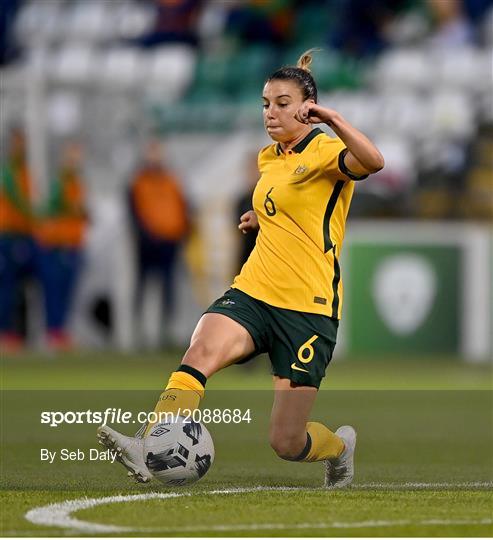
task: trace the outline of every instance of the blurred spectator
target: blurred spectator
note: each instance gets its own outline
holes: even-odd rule
[[[434,24],[429,40],[431,45],[438,48],[447,49],[451,47],[456,47],[469,45],[474,43],[474,28],[464,12],[464,6],[462,0],[427,0],[427,4]]]
[[[15,40],[14,33],[14,22],[19,8],[21,4],[21,0],[2,0],[0,12],[0,67],[16,60],[20,52]]]
[[[248,156],[246,165],[245,186],[245,190],[240,196],[236,204],[235,225],[238,226],[241,215],[253,209],[252,198],[254,190],[259,178],[257,153]],[[248,258],[255,245],[258,231],[251,231],[245,235],[238,230],[239,240],[238,261],[236,273],[240,272],[241,268]]]
[[[130,203],[131,215],[135,231],[138,270],[137,275],[137,288],[136,292],[137,308],[140,312],[142,306],[143,290],[147,277],[152,274],[158,275],[162,281],[164,296],[164,310],[167,323],[169,323],[174,314],[175,302],[175,284],[174,273],[178,249],[188,231],[186,203],[177,178],[162,158],[162,148],[159,140],[149,140],[146,145],[143,158],[143,162],[134,175],[130,190]]]
[[[35,269],[35,246],[32,236],[32,209],[31,205],[32,189],[32,184],[27,164],[25,135],[21,129],[13,128],[9,135],[7,160],[1,167],[0,184],[0,347],[2,351],[14,352],[22,347],[23,341],[23,332],[16,316],[22,300],[22,286],[28,278],[33,277]]]
[[[463,7],[469,19],[475,24],[481,24],[485,16],[489,9],[493,8],[493,0],[463,0]]]
[[[184,43],[194,46],[198,45],[197,29],[198,19],[201,10],[202,0],[152,0],[156,7],[156,17],[154,26],[151,32],[139,40],[140,44],[145,47],[151,47],[165,43]]]
[[[241,41],[248,44],[257,43],[265,43],[281,46],[289,40],[294,16],[293,0],[274,0],[270,2],[266,2],[261,0],[250,0],[244,4],[234,6],[230,11],[228,17],[226,30],[232,37],[236,37]]]
[[[461,47],[476,44],[479,40],[478,29],[474,25],[481,25],[487,10],[493,6],[493,0],[433,0],[419,1],[413,0],[395,17],[386,26],[384,33],[389,44],[404,44],[419,45],[426,44],[434,48],[446,49],[450,47]]]
[[[73,344],[67,328],[71,305],[81,269],[83,246],[87,222],[83,181],[81,177],[81,169],[83,154],[81,145],[76,142],[66,142],[62,149],[60,171],[56,178],[51,182],[48,200],[40,215],[35,234],[39,245],[39,260],[40,274],[43,290],[47,330],[47,346],[54,350],[68,350]]]
[[[403,11],[408,8],[409,4],[408,0],[348,0],[345,2],[341,2],[337,29],[329,38],[329,44],[347,54],[357,57],[376,55],[387,46],[387,40],[385,36],[385,31],[388,24]]]

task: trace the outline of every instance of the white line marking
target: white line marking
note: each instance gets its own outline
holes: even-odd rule
[[[136,495],[123,495],[95,498],[85,498],[65,501],[35,508],[26,513],[25,519],[37,525],[66,528],[86,533],[109,533],[166,531],[182,531],[186,532],[201,531],[241,530],[302,528],[356,528],[415,524],[413,525],[480,524],[488,525],[493,523],[492,519],[472,520],[428,520],[415,522],[406,520],[390,521],[340,522],[310,524],[306,523],[298,524],[245,524],[200,526],[159,529],[150,529],[102,524],[80,520],[71,516],[73,512],[108,504],[156,499],[164,499],[205,495],[225,495],[247,493],[261,491],[317,491],[317,489],[309,488],[283,487],[260,487],[223,489],[198,492],[154,492]],[[370,487],[375,488],[379,486],[387,488],[391,487],[395,489],[423,487],[464,487],[475,488],[493,487],[493,482],[473,482],[460,484],[426,484],[422,483],[394,484],[366,484],[354,485],[355,489]]]
[[[436,488],[441,489],[467,489],[486,488],[493,489],[493,481],[488,481],[486,482],[460,482],[456,483],[444,482],[437,482],[433,483],[421,482],[389,483],[375,483],[375,482],[356,484],[352,484],[352,489],[432,489]]]
[[[166,531],[170,533],[177,532],[183,532],[181,533],[208,531],[219,532],[224,531],[269,530],[302,529],[320,529],[333,528],[340,529],[365,528],[417,525],[489,525],[493,524],[493,519],[484,518],[476,520],[442,520],[434,519],[417,521],[405,520],[373,520],[358,522],[331,522],[290,524],[282,523],[246,524],[218,525],[186,526],[181,527],[143,528],[138,530],[142,532],[155,532]]]
[[[26,513],[25,518],[32,523],[39,525],[63,527],[64,528],[74,529],[85,532],[98,533],[123,532],[133,531],[133,528],[87,522],[70,517],[72,513],[78,511],[95,507],[101,505],[123,502],[138,501],[153,499],[165,499],[190,495],[187,493],[149,493],[147,494],[113,496],[98,498],[87,498],[71,500],[35,508]]]

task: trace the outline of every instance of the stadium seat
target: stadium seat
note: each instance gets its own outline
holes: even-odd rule
[[[478,86],[482,86],[483,82],[489,78],[484,76],[492,66],[487,67],[485,56],[480,49],[469,47],[464,47],[451,50],[432,51],[430,61],[434,67],[435,84],[442,88],[474,91]]]
[[[53,55],[50,48],[41,48],[31,47],[26,50],[24,61],[25,62],[17,64],[17,72],[20,77],[19,81],[24,77],[31,77],[33,74],[31,69],[35,68],[37,76],[44,76],[49,78],[51,74],[53,61]],[[2,71],[2,80],[4,75]]]
[[[80,97],[75,92],[65,91],[58,91],[50,96],[47,105],[47,116],[48,120],[47,124],[52,134],[61,137],[71,136],[79,130],[81,125],[82,109]]]
[[[203,50],[207,50],[216,49],[220,46],[222,37],[225,31],[226,22],[228,15],[226,7],[223,3],[211,2],[205,2],[198,19],[197,26],[197,30]]]
[[[127,89],[142,84],[147,59],[140,50],[135,48],[126,47],[124,48],[116,48],[108,50],[101,59],[100,70],[103,82],[111,87],[122,89]]]
[[[256,95],[260,99],[262,87],[265,80],[272,72],[277,67],[274,63],[275,55],[274,51],[271,47],[264,45],[250,45],[249,47],[241,48],[231,55],[228,62],[226,74],[226,89],[233,95],[246,93]]]
[[[113,37],[114,29],[112,22],[112,10],[107,8],[112,7],[106,2],[97,2],[84,0],[80,0],[71,5],[67,18],[65,26],[65,32],[66,38],[75,41],[83,41],[97,42],[105,40],[109,37]]]
[[[354,92],[340,91],[338,92],[326,93],[319,95],[319,100],[322,105],[337,110],[346,118],[366,134],[373,134],[381,121],[379,114],[380,114],[380,103],[376,96],[367,92]]]
[[[381,108],[377,117],[377,121],[380,125],[380,129],[389,134],[394,134],[401,135],[413,141],[421,137],[424,129],[428,122],[429,106],[428,101],[424,99],[416,93],[407,91],[388,91],[379,95],[377,100],[380,104]]]
[[[313,46],[313,43],[324,43],[328,34],[332,28],[336,13],[337,7],[335,2],[327,2],[321,5],[319,3],[313,4],[308,3],[304,7],[302,4],[294,19],[293,36],[295,42],[302,43],[312,43],[305,50]]]
[[[15,34],[19,42],[27,45],[32,44],[39,43],[40,41],[49,42],[56,40],[62,35],[64,25],[60,25],[60,21],[63,17],[63,2],[60,0],[53,0],[49,2],[41,2],[33,0],[22,6],[15,21]]]
[[[339,78],[341,63],[341,58],[338,52],[334,50],[316,52],[313,57],[313,72],[317,79],[320,90],[328,90],[340,87]]]
[[[470,98],[466,93],[449,90],[435,92],[430,100],[430,107],[427,126],[426,129],[430,136],[435,136],[439,138],[456,139],[465,140],[473,135],[476,130],[474,109]]]
[[[137,39],[150,31],[154,21],[155,15],[154,11],[150,5],[127,0],[116,2],[112,7],[115,25],[115,32],[118,37],[122,39]]]
[[[225,82],[227,75],[228,66],[231,58],[229,55],[219,54],[210,55],[206,54],[200,54],[197,60],[195,72],[195,76],[192,90],[199,95],[201,90],[207,94],[220,93],[225,87]]]
[[[54,56],[51,72],[52,77],[57,81],[62,83],[77,84],[91,84],[98,75],[98,66],[93,48],[80,44],[78,45],[69,45],[61,48]]]
[[[313,56],[312,70],[319,87],[322,91],[337,88],[342,86],[340,83],[341,57],[337,50],[323,50],[321,51],[317,51]],[[291,64],[293,64],[304,50],[300,50],[294,55],[293,53],[291,60]]]
[[[432,132],[425,134],[416,147],[420,171],[422,172],[428,184],[441,185],[449,181],[450,177],[461,173],[466,165],[467,156],[465,143],[461,140],[443,136],[438,136]]]
[[[371,77],[374,86],[380,91],[386,89],[420,90],[429,88],[434,84],[433,69],[433,65],[430,63],[425,51],[417,48],[405,48],[401,49],[392,49],[382,54],[376,65]]]
[[[153,50],[150,54],[148,75],[145,82],[146,89],[149,95],[156,96],[163,103],[171,103],[184,96],[186,91],[193,79],[196,57],[194,49],[186,45],[165,45]]]
[[[236,51],[230,51],[213,54],[203,54],[198,57],[193,85],[187,97],[187,101],[195,102],[204,99],[210,102],[221,102],[235,100],[243,102],[249,102],[260,100],[261,90],[265,79],[274,68],[274,52],[269,46],[252,46]]]
[[[417,178],[417,165],[415,152],[412,145],[407,139],[403,137],[383,135],[384,136],[375,138],[375,143],[382,153],[385,159],[385,168],[371,176],[371,182],[362,182],[360,189],[382,196],[391,196],[408,191],[415,185]]]
[[[343,55],[338,50],[327,48],[321,50],[317,50],[314,54],[311,69],[317,81],[317,84],[320,91],[328,91],[339,88],[345,88],[354,90],[362,87],[365,76],[366,66],[363,61]],[[304,45],[298,45],[289,49],[282,57],[282,65],[294,65],[301,54],[313,45],[313,41]]]

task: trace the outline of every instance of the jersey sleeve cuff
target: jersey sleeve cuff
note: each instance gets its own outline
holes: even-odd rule
[[[339,154],[338,163],[339,170],[345,175],[351,179],[355,181],[363,180],[367,178],[370,174],[361,175],[357,175],[349,171],[345,164],[344,158],[348,151],[345,147]]]

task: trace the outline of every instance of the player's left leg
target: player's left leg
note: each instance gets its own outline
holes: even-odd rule
[[[310,313],[304,313],[268,306],[266,315],[271,333],[269,353],[275,385],[275,398],[271,423],[271,443],[280,457],[303,462],[324,461],[326,466],[325,482],[327,487],[343,487],[351,483],[353,475],[353,460],[356,434],[353,428],[346,426],[338,429],[335,433],[321,423],[308,421],[317,392],[333,353],[337,337],[338,321],[327,316]]]
[[[356,440],[356,434],[353,428],[349,426],[342,426],[334,433],[327,427],[321,423],[308,421],[313,404],[317,394],[317,387],[299,385],[286,378],[274,376],[275,398],[271,416],[270,435],[270,444],[280,458],[292,461],[307,462],[324,461],[326,466],[325,485],[329,488],[340,488],[349,485],[352,481],[354,474],[354,452]]]
[[[270,442],[277,455],[284,459],[309,462],[325,460],[339,456],[344,451],[344,441],[322,424],[308,421],[317,393],[317,387],[299,385],[286,378],[275,376],[274,381],[275,398],[271,415],[270,434]]]

